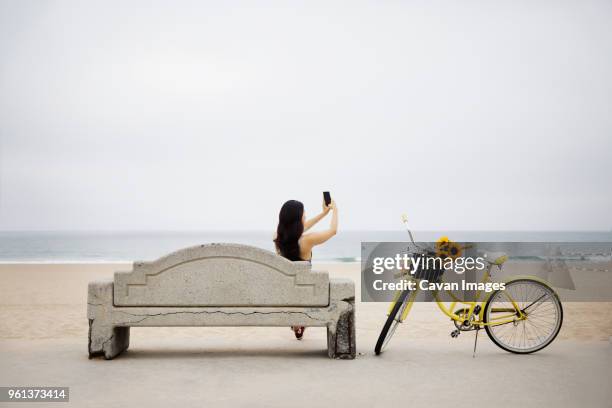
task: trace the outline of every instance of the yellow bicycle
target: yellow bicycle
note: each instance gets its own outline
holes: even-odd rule
[[[558,295],[547,283],[535,277],[517,276],[506,281],[504,289],[491,292],[481,300],[482,291],[475,292],[474,301],[463,301],[450,291],[444,290],[452,300],[447,308],[438,291],[433,291],[434,298],[440,310],[453,321],[455,328],[451,333],[451,337],[456,338],[463,331],[476,331],[474,350],[475,355],[479,329],[484,328],[492,341],[501,348],[512,353],[525,354],[532,353],[543,349],[555,339],[561,328],[563,319],[563,310]],[[400,324],[405,321],[419,292],[418,281],[414,290],[398,291],[389,309],[388,317],[382,329],[375,347],[375,355],[381,354]],[[488,253],[485,257],[487,264],[481,283],[491,282],[492,269],[496,267],[500,269],[508,257],[504,254]],[[400,275],[403,279],[419,281],[424,278],[418,274],[413,275],[404,270]],[[402,218],[413,244],[417,247],[404,215]],[[420,253],[432,255],[431,250],[420,248]],[[435,279],[442,281],[443,271]]]

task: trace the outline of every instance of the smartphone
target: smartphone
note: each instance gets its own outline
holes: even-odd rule
[[[329,191],[324,191],[323,194],[325,205],[328,206],[331,204],[331,196]]]

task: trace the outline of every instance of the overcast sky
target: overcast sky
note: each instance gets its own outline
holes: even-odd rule
[[[146,230],[273,229],[280,206],[287,198],[303,200],[310,215],[319,210],[322,190],[330,190],[341,212],[342,229],[400,229],[399,214],[407,212],[415,229],[508,230],[612,229],[612,29],[612,1],[424,1],[320,2],[50,1],[0,1],[0,230]]]

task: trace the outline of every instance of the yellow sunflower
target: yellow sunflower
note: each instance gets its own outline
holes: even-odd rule
[[[462,246],[455,242],[449,242],[448,251],[448,257],[454,259],[459,258],[462,254]]]
[[[448,237],[446,236],[441,236],[437,241],[435,246],[436,250],[436,255],[439,257],[443,258],[447,258],[449,254],[449,247],[450,241]]]
[[[442,248],[447,246],[448,245],[450,241],[448,237],[447,236],[443,236],[439,238],[436,243],[436,249]]]

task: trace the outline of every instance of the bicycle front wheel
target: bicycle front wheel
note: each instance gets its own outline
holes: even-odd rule
[[[541,282],[530,279],[517,279],[506,284],[505,289],[494,292],[489,299],[485,307],[484,316],[485,328],[488,335],[495,344],[501,348],[512,353],[525,354],[536,352],[546,347],[555,339],[561,328],[563,317],[563,312],[560,300],[552,288]],[[525,316],[521,320],[517,307]]]
[[[394,305],[382,329],[376,344],[375,347],[375,354],[380,355],[388,344],[399,324],[401,323],[400,318],[406,308],[413,299],[407,302],[407,298],[410,293],[410,290],[404,290]]]

